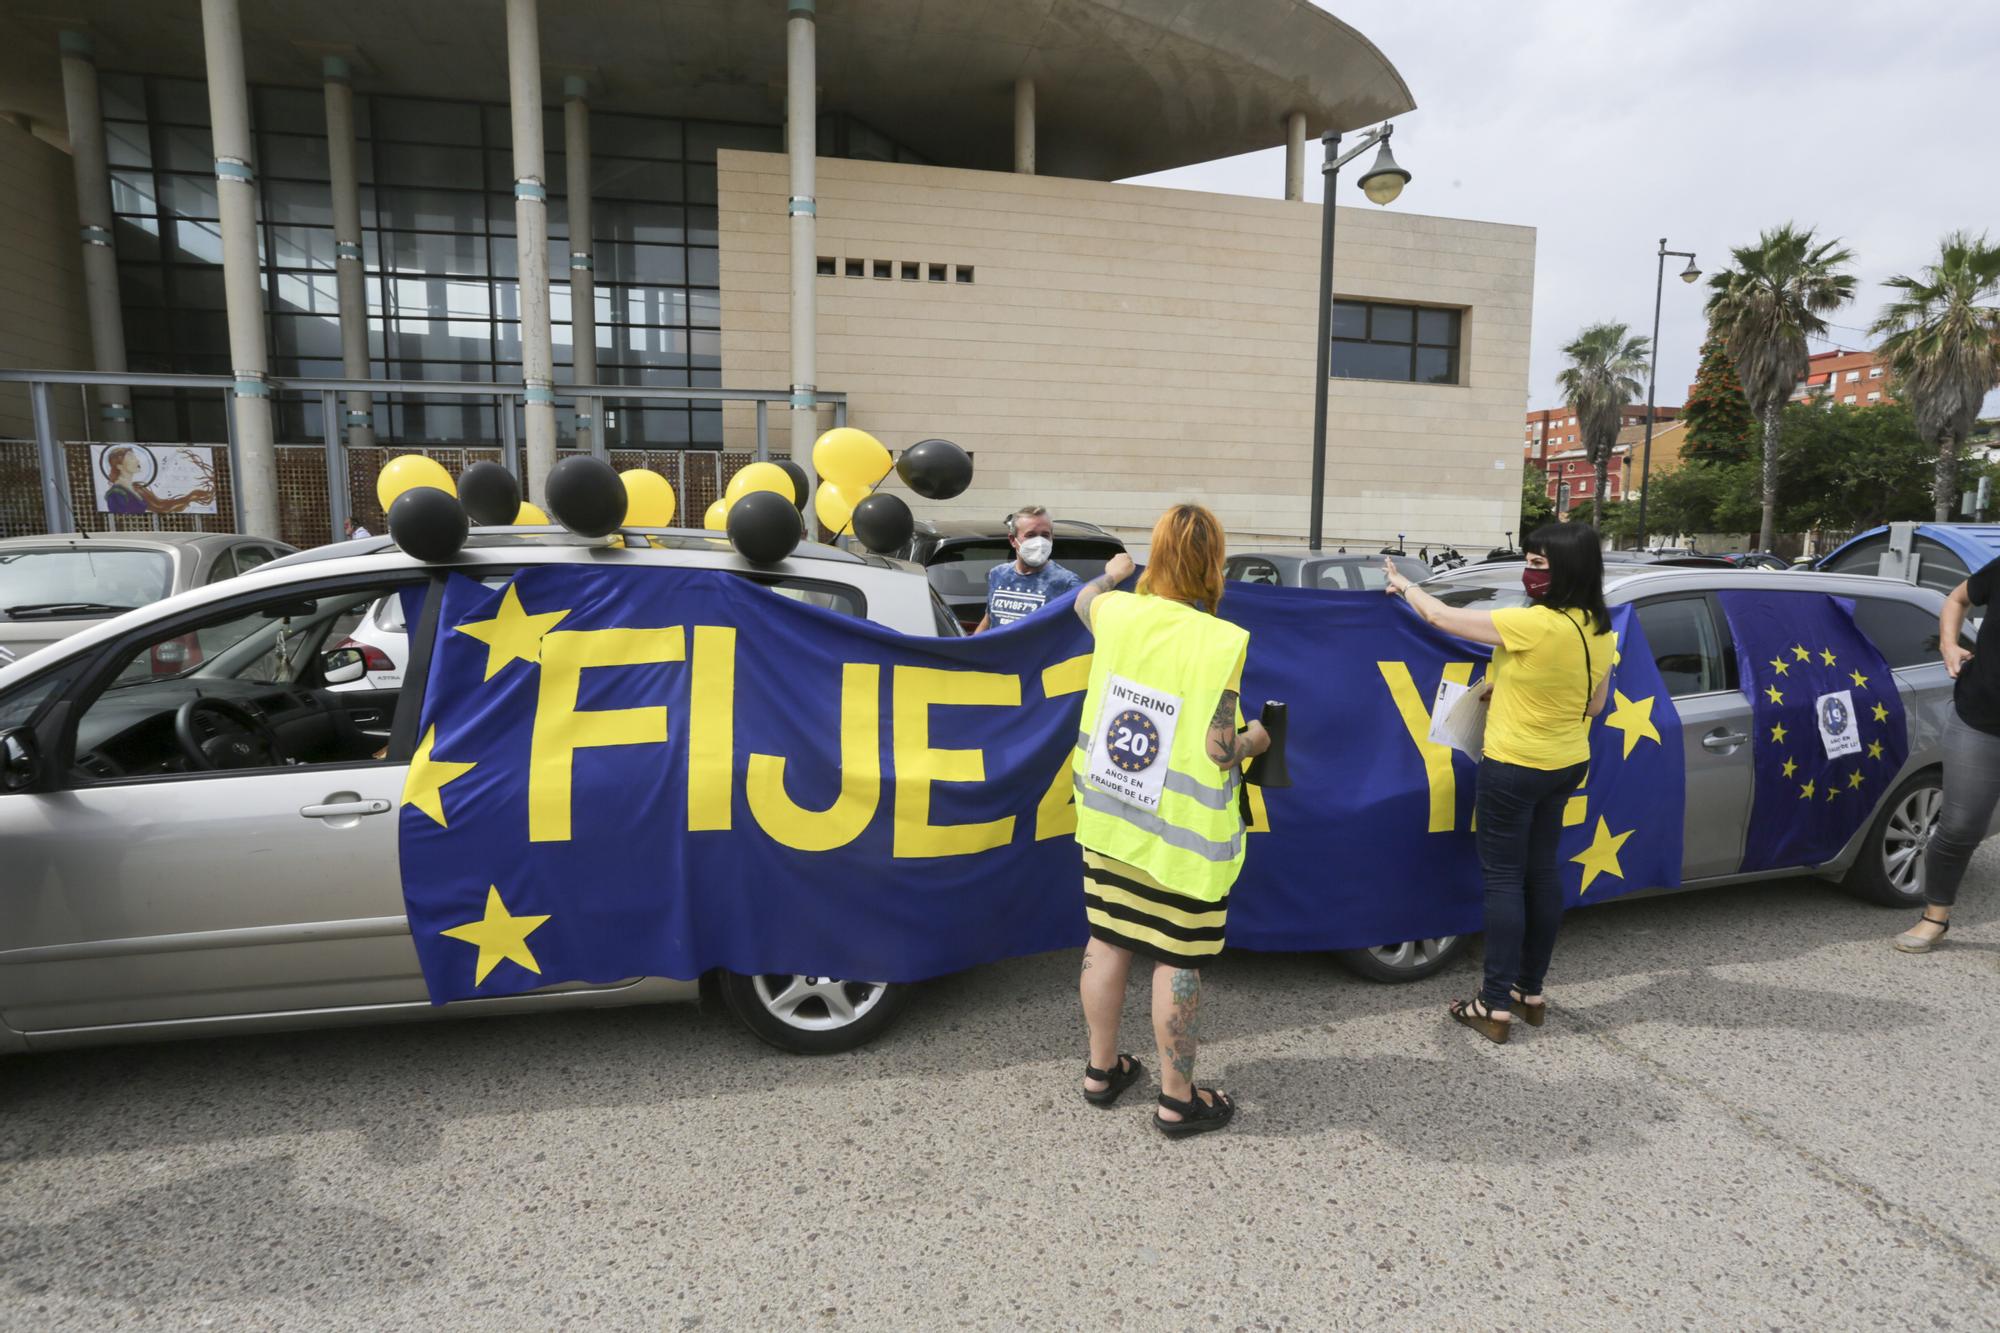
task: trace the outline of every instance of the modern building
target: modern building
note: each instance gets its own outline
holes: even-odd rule
[[[1026,500],[1137,532],[1173,499],[1202,497],[1244,538],[1295,539],[1306,531],[1315,381],[1319,207],[1302,202],[1308,136],[1367,127],[1413,108],[1404,79],[1365,36],[1304,0],[713,0],[423,0],[40,0],[0,12],[0,286],[16,316],[0,328],[0,369],[112,371],[142,384],[0,383],[0,465],[0,527],[31,530],[58,499],[93,526],[91,441],[185,444],[212,450],[222,513],[204,521],[318,541],[349,511],[374,527],[373,474],[390,450],[423,449],[455,469],[480,456],[515,460],[533,493],[563,450],[589,449],[676,480],[687,515],[758,449],[800,455],[839,416],[899,447],[943,435],[974,452],[979,478],[955,511],[998,514]],[[1511,416],[1525,396],[1535,237],[1530,228],[1374,208],[1357,195],[1338,211],[1326,515],[1328,537],[1491,543],[1514,524],[1519,482]],[[1285,144],[1284,198],[1250,198],[1118,184],[1123,178]]]

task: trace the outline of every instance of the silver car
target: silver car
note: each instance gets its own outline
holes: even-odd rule
[[[1425,560],[1407,554],[1357,553],[1346,552],[1316,553],[1297,551],[1231,553],[1225,560],[1225,579],[1261,585],[1314,588],[1325,590],[1380,590],[1387,584],[1382,564],[1387,557],[1404,577],[1420,582],[1432,576],[1432,568]]]
[[[342,643],[371,605],[406,593],[421,607],[443,587],[435,572],[377,538],[303,553],[81,631],[0,674],[0,1053],[136,1039],[680,1000],[698,995],[698,983],[642,978],[432,1007],[403,911],[395,813],[413,751],[428,650],[423,632],[410,635],[413,657],[397,688],[336,690],[367,678],[362,649]],[[917,567],[810,545],[777,566],[751,566],[710,533],[653,531],[618,548],[517,531],[474,534],[452,568],[497,583],[526,567],[560,563],[717,569],[737,574],[785,595],[915,635],[959,632]],[[906,1000],[904,988],[818,977],[725,975],[706,983],[762,1038],[795,1050],[840,1049],[869,1039],[889,1023]],[[194,644],[190,666],[161,671],[160,646]]]
[[[1822,876],[1871,901],[1913,910],[1922,903],[1922,855],[1942,806],[1941,731],[1952,704],[1953,683],[1939,658],[1938,619],[1943,597],[1934,590],[1866,576],[1609,563],[1604,579],[1607,603],[1634,607],[1682,724],[1686,780],[1682,887],[1689,889],[1796,876]],[[1738,687],[1738,669],[1728,622],[1715,595],[1724,589],[1766,589],[1795,592],[1806,588],[1854,600],[1856,622],[1890,664],[1906,709],[1910,756],[1870,819],[1836,858],[1824,864],[1740,873],[1753,791],[1752,704]],[[1451,606],[1487,609],[1527,605],[1519,562],[1467,567],[1429,579],[1423,588]],[[1458,936],[1358,951],[1347,960],[1366,974],[1386,980],[1410,980],[1438,970],[1464,942]]]
[[[148,606],[166,597],[239,575],[293,551],[294,547],[275,540],[223,533],[116,533],[74,533],[0,539],[0,667],[133,608]],[[175,645],[161,646],[168,658],[181,649]]]

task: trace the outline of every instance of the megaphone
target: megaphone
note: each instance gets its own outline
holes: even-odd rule
[[[1284,702],[1266,701],[1260,719],[1270,738],[1269,748],[1251,761],[1244,775],[1244,783],[1269,789],[1287,788],[1292,785],[1286,760],[1285,747],[1288,708]]]

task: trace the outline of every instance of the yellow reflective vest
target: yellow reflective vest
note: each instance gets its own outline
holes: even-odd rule
[[[1139,867],[1170,890],[1204,901],[1222,901],[1241,870],[1245,832],[1238,809],[1239,769],[1218,767],[1206,754],[1205,736],[1223,695],[1247,651],[1248,633],[1240,627],[1179,602],[1155,596],[1113,592],[1101,594],[1091,606],[1095,645],[1081,731],[1072,761],[1076,787],[1077,841],[1085,848]],[[1108,753],[1117,770],[1106,779],[1125,787],[1121,795],[1089,776],[1095,754]],[[1170,745],[1154,748],[1162,719],[1173,717]]]

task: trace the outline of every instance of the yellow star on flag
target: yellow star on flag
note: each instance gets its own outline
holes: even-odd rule
[[[441,799],[441,791],[448,784],[472,770],[476,763],[447,761],[433,757],[437,730],[433,725],[426,733],[412,758],[401,800],[404,805],[413,805],[442,827],[448,826]]]
[[[1648,739],[1661,744],[1662,738],[1651,718],[1655,697],[1649,696],[1636,701],[1628,698],[1620,691],[1614,690],[1613,695],[1616,706],[1612,713],[1604,719],[1604,725],[1620,730],[1623,735],[1622,757],[1629,757],[1640,740]]]
[[[506,908],[495,886],[490,886],[483,919],[443,930],[441,934],[478,946],[475,985],[481,985],[501,960],[509,960],[538,975],[541,969],[526,943],[526,937],[550,919],[549,915],[513,916]]]
[[[490,680],[512,660],[538,662],[541,638],[570,613],[566,610],[531,615],[525,611],[515,586],[509,583],[497,615],[492,619],[458,625],[457,631],[489,645],[483,680]]]
[[[1585,867],[1580,893],[1586,893],[1596,877],[1601,874],[1609,874],[1617,878],[1624,878],[1617,853],[1637,829],[1613,835],[1605,818],[1600,815],[1592,842],[1584,851],[1570,860]]]
[[[1830,802],[1834,800],[1840,790],[1836,785],[1830,785],[1825,791],[1825,799]]]
[[[1828,666],[1832,666],[1836,665],[1836,658],[1830,649],[1823,649],[1821,655],[1823,663]]]
[[[1772,703],[1777,704],[1783,704],[1783,695],[1775,685],[1767,687],[1766,693]]]
[[[1771,738],[1774,743],[1782,743],[1788,733],[1781,723],[1773,725]]]
[[[1868,678],[1857,669],[1849,673],[1854,683],[1857,688],[1864,688],[1867,684]]]
[[[1867,750],[1868,757],[1874,759],[1879,759],[1883,758],[1883,747],[1881,741],[1874,741],[1869,743]]]
[[[1875,721],[1882,722],[1886,722],[1888,718],[1886,707],[1880,703],[1876,703],[1872,709],[1872,714]]]
[[[1850,773],[1848,777],[1848,784],[1850,788],[1858,788],[1862,786],[1864,781],[1864,776],[1861,771],[1857,770]]]
[[[1787,757],[1783,766],[1782,775],[1787,778],[1793,777],[1797,769],[1796,762]]]
[[[1780,655],[1771,659],[1770,664],[1776,673],[1780,675],[1788,675],[1789,665]]]
[[[1801,799],[1810,799],[1814,796],[1815,785],[1813,781],[1810,780],[1802,785]]]
[[[1811,654],[1803,645],[1796,645],[1793,650],[1797,660],[1802,661],[1810,661]]]

